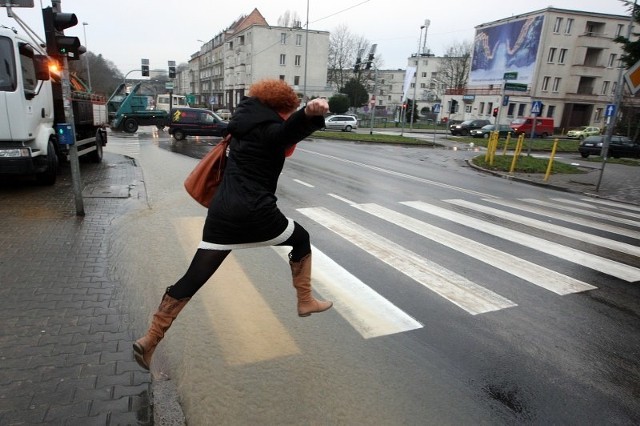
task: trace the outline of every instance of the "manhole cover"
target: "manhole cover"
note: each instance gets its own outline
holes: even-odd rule
[[[88,198],[129,198],[129,185],[91,185],[86,187],[83,191],[83,197]]]

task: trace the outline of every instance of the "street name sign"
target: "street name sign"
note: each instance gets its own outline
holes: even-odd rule
[[[518,73],[516,72],[505,72],[503,76],[503,79],[506,80],[514,80],[518,78]]]
[[[504,86],[504,89],[514,91],[525,92],[529,89],[527,84],[519,83],[514,83],[506,82]]]

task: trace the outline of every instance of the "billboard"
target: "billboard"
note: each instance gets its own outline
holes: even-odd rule
[[[471,69],[469,77],[469,85],[485,85],[502,83],[505,72],[517,72],[518,78],[513,82],[530,84],[534,74],[544,17],[542,14],[524,19],[516,20],[485,28],[477,29],[474,42]]]

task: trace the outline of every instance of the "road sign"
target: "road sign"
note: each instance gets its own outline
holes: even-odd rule
[[[633,94],[636,94],[640,89],[640,60],[635,65],[626,72],[624,76],[625,80],[629,86]]]
[[[613,117],[615,114],[616,108],[614,104],[608,104],[605,109],[605,117]]]
[[[441,108],[441,105],[439,104],[434,104],[433,107],[433,112],[435,113],[439,113]]]
[[[502,101],[502,106],[508,106],[509,104],[509,95],[504,95]]]
[[[533,101],[532,104],[531,110],[531,114],[539,115],[541,113],[542,107],[542,102],[540,101]]]
[[[168,90],[173,90],[174,87],[173,82],[165,82],[165,89]]]
[[[527,84],[517,83],[512,83],[506,82],[504,85],[504,89],[507,90],[525,92],[529,89]]]
[[[505,72],[503,78],[505,80],[514,80],[518,78],[518,73],[516,72]]]

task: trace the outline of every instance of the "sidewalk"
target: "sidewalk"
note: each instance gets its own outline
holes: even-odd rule
[[[153,424],[153,416],[165,415],[161,424],[181,424],[180,412],[160,413],[158,407],[175,401],[160,401],[168,395],[158,392],[152,397],[150,376],[133,361],[131,346],[134,339],[126,306],[123,302],[124,289],[112,272],[114,265],[109,250],[110,226],[113,219],[133,208],[140,208],[145,197],[140,170],[133,161],[121,155],[106,152],[103,164],[81,164],[84,185],[84,217],[77,217],[68,165],[63,171],[56,185],[49,187],[0,180],[0,213],[4,219],[0,239],[0,377],[0,425],[49,424],[80,425]],[[640,204],[640,168],[608,164],[598,197]],[[599,169],[583,175],[554,175],[547,184],[538,176],[501,176],[567,191],[594,193]]]
[[[121,283],[111,276],[108,246],[110,222],[129,208],[139,195],[136,185],[140,182],[139,170],[130,159],[106,152],[103,164],[81,163],[82,178],[86,186],[84,201],[85,217],[77,217],[69,169],[65,164],[55,186],[43,187],[24,181],[0,180],[0,209],[3,219],[3,228],[0,237],[0,321],[0,425],[43,424],[86,425],[153,424],[150,392],[151,378],[133,360],[131,349],[133,337],[130,331],[128,314],[122,310],[123,294]]]

